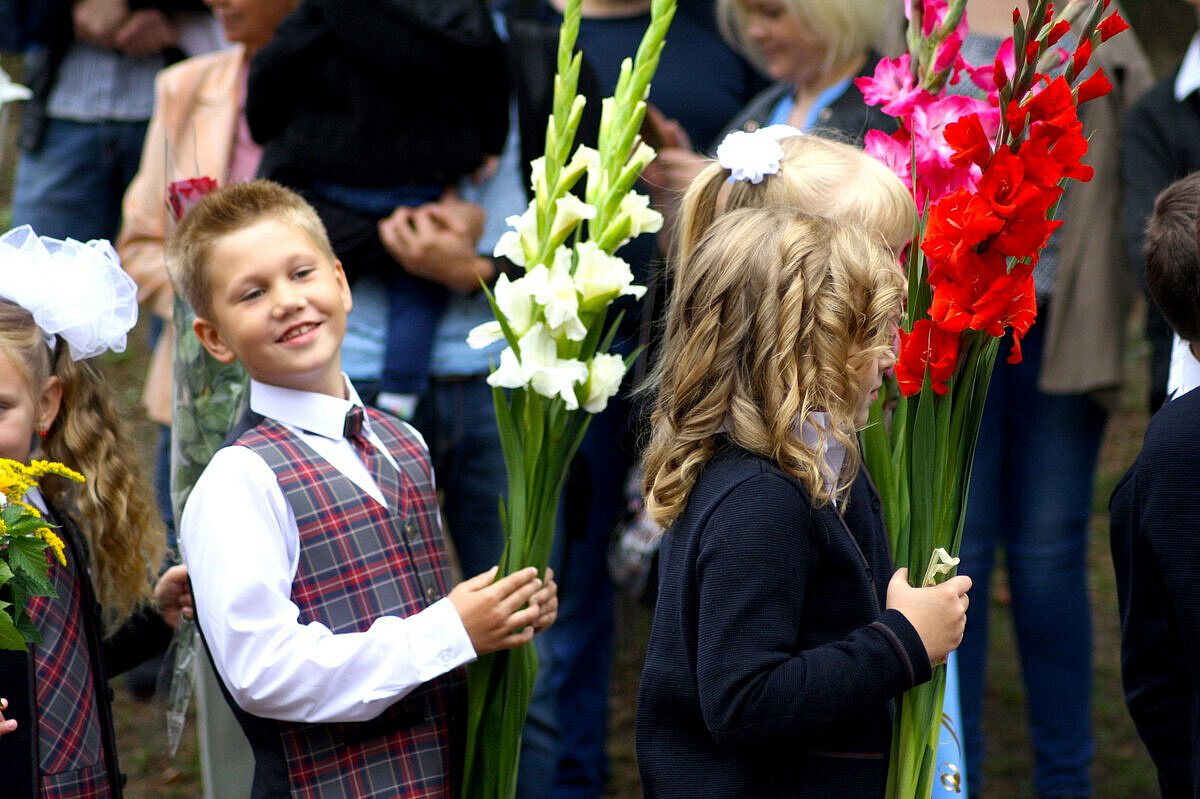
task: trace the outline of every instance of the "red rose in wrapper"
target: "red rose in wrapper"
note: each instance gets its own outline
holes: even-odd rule
[[[167,191],[167,205],[176,223],[182,220],[186,213],[204,197],[217,189],[218,185],[214,179],[204,176],[171,182]]]

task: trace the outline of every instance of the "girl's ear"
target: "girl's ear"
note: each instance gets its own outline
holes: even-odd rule
[[[40,395],[37,399],[37,424],[39,432],[45,432],[52,426],[60,410],[63,393],[62,383],[58,376],[51,376],[46,382]]]
[[[236,353],[226,345],[221,336],[219,329],[211,322],[201,317],[197,317],[193,322],[193,330],[197,338],[214,359],[223,364],[233,363],[236,359]]]

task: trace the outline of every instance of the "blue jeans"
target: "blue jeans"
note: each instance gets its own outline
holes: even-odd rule
[[[613,586],[607,570],[607,550],[622,507],[623,483],[633,457],[626,445],[630,410],[627,400],[613,399],[605,411],[593,419],[574,463],[564,494],[561,523],[551,561],[559,582],[560,604],[557,622],[538,638],[539,672],[524,733],[518,790],[520,799],[595,799],[603,795],[608,773],[606,746],[609,690],[613,652]]]
[[[983,738],[981,729],[988,637],[989,584],[997,545],[1002,543],[1012,597],[1012,612],[1025,683],[1035,760],[1034,785],[1040,796],[1090,795],[1089,767],[1093,749],[1090,722],[1090,698],[1092,677],[1090,609],[1086,584],[1086,556],[1094,471],[1106,418],[1104,410],[1087,395],[1048,395],[1036,389],[1045,325],[1038,323],[1024,340],[1024,361],[1014,366],[1003,363],[1008,347],[1002,347],[989,392],[971,482],[959,571],[974,580],[972,609],[959,655],[964,735],[972,788],[982,789]]]
[[[446,495],[443,505],[449,531],[465,576],[471,577],[498,563],[503,546],[503,534],[498,513],[498,498],[507,492],[506,471],[497,428],[490,387],[481,375],[458,380],[434,380],[418,402],[413,421],[428,443],[439,489]]]
[[[122,199],[126,188],[138,169],[147,123],[114,121],[82,122],[50,118],[37,151],[21,152],[15,175],[13,201],[13,226],[28,224],[39,234],[59,238],[71,237],[83,241],[96,238],[115,239],[120,225]]]

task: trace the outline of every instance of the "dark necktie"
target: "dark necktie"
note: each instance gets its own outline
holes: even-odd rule
[[[399,477],[397,470],[378,448],[368,439],[364,425],[364,409],[360,406],[353,406],[346,416],[343,435],[349,441],[375,481],[385,499],[390,496],[398,496],[400,492]]]

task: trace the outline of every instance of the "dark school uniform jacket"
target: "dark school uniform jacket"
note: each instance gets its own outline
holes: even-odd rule
[[[1114,490],[1110,503],[1110,542],[1117,581],[1121,628],[1121,662],[1125,700],[1138,732],[1156,766],[1163,797],[1200,797],[1200,749],[1197,745],[1197,732],[1200,728],[1200,470],[1200,388],[1167,403],[1153,416],[1137,459]]]
[[[900,612],[883,609],[892,568],[877,494],[861,468],[841,512],[830,505],[815,509],[800,483],[773,464],[725,442],[700,475],[683,512],[664,539],[659,596],[638,699],[637,756],[647,799],[681,797],[815,797],[821,799],[882,796],[886,781],[894,696],[931,677],[931,666],[920,637]]]

